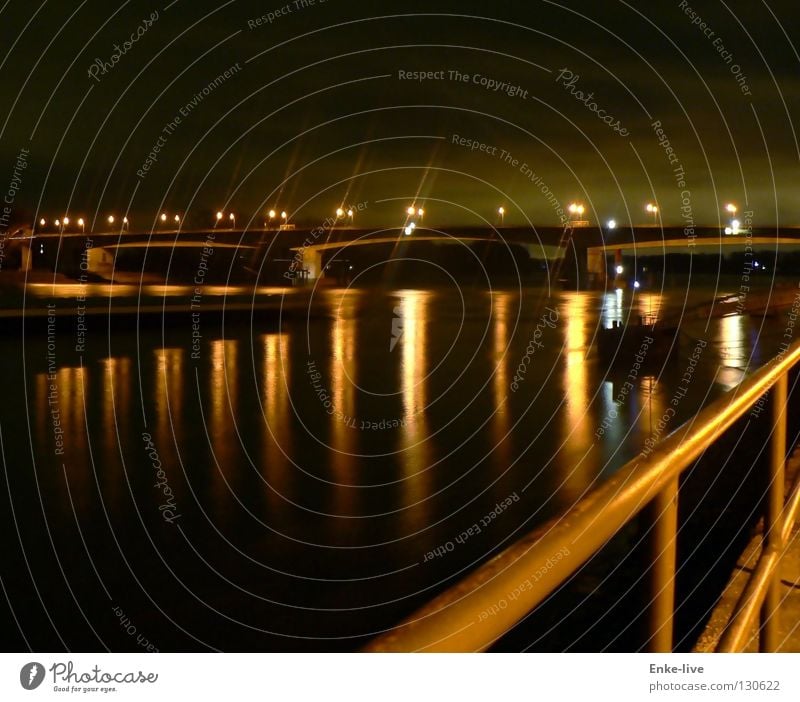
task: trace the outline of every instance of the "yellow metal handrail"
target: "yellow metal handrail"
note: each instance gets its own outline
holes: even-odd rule
[[[791,526],[783,502],[786,447],[786,404],[789,370],[800,361],[800,341],[743,382],[727,396],[719,399],[665,438],[647,458],[633,459],[559,518],[544,525],[512,545],[367,646],[367,651],[485,651],[557,588],[647,506],[652,519],[653,551],[651,555],[652,593],[649,616],[650,631],[649,648],[656,653],[672,651],[675,592],[678,481],[682,473],[771,388],[777,384],[772,410],[772,446],[769,464],[769,495],[765,521],[766,554],[780,549]],[[756,589],[745,610],[752,623],[753,601],[761,610],[761,650],[773,649],[776,641],[778,584],[772,555],[759,574],[765,584],[752,586]]]

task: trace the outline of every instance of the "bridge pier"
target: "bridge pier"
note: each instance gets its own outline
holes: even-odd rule
[[[33,259],[32,246],[32,242],[24,242],[20,248],[20,266],[19,270],[22,272],[28,272],[32,270]]]
[[[599,248],[587,248],[587,270],[590,287],[605,289],[607,286],[607,268],[605,251]]]
[[[309,279],[317,279],[322,277],[322,251],[320,250],[309,247],[303,251],[303,267],[308,271],[307,275]]]

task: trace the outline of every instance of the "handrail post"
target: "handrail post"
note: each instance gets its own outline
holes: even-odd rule
[[[672,652],[675,602],[675,579],[677,550],[678,490],[679,482],[677,477],[665,486],[652,501],[648,511],[652,520],[652,528],[650,537],[651,561],[650,581],[651,585],[651,599],[649,609],[649,630],[648,651],[662,653]]]
[[[772,438],[770,448],[767,500],[764,518],[763,552],[770,546],[779,550],[783,548],[782,539],[783,526],[782,517],[784,505],[786,446],[787,424],[787,406],[788,374],[784,373],[776,382],[774,387],[772,407]],[[760,625],[759,648],[761,652],[774,652],[779,646],[780,571],[776,568],[760,611]]]

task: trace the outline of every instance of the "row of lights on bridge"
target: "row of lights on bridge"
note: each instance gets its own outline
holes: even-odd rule
[[[727,203],[724,208],[732,217],[730,224],[724,229],[726,235],[737,234],[741,231],[741,223],[735,216],[738,209],[733,203]],[[568,206],[568,211],[571,217],[571,221],[581,220],[586,210],[584,204],[572,202]],[[338,207],[335,212],[337,220],[346,217],[353,223],[355,211],[352,207]],[[410,218],[416,217],[421,221],[426,213],[422,207],[410,206],[406,210],[406,215]],[[647,203],[644,210],[653,216],[654,224],[657,225],[659,208],[656,204]],[[61,219],[54,219],[54,226],[62,231],[70,224],[70,218],[66,216]],[[278,217],[278,212],[274,209],[270,209],[267,214],[268,220],[265,224],[269,224]],[[416,227],[416,222],[410,221],[404,228],[406,235],[411,234]],[[606,222],[606,229],[613,230],[618,226],[616,220],[611,219]],[[225,213],[218,211],[215,217],[214,227],[225,218]],[[497,211],[502,225],[506,212],[505,207],[500,206]],[[129,220],[125,215],[120,221],[122,231],[128,228]],[[284,210],[280,212],[280,217],[284,224],[288,224],[288,213]],[[235,228],[236,219],[235,213],[229,212],[227,218]],[[86,221],[82,218],[78,218],[76,222],[83,232]],[[108,215],[107,220],[108,224],[113,226],[116,220],[115,215]],[[163,224],[169,220],[167,213],[163,213],[158,217]],[[181,216],[177,213],[172,219],[177,226],[181,223]],[[47,226],[47,220],[43,218],[38,222],[41,227]]]

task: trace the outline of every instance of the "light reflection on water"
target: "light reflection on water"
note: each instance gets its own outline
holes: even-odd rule
[[[30,374],[30,420],[35,435],[34,458],[51,526],[67,535],[75,528],[70,496],[81,524],[102,524],[107,509],[124,551],[136,555],[140,567],[154,567],[151,553],[142,553],[143,527],[156,536],[164,560],[194,586],[217,580],[160,518],[161,495],[153,487],[155,470],[142,445],[142,431],[151,432],[181,515],[180,532],[212,567],[239,586],[257,587],[264,597],[309,608],[304,616],[276,605],[253,612],[237,588],[210,585],[205,599],[224,610],[241,608],[271,631],[314,637],[360,631],[367,619],[337,619],[322,625],[315,610],[390,601],[384,616],[389,624],[410,601],[424,601],[438,582],[484,558],[516,529],[527,529],[571,504],[596,482],[638,454],[666,409],[704,325],[695,323],[680,334],[681,356],[672,364],[641,370],[620,402],[632,359],[620,358],[619,368],[601,368],[591,344],[599,328],[632,316],[666,313],[670,296],[564,292],[547,303],[559,311],[556,327],[547,329],[517,393],[509,389],[542,311],[536,295],[473,291],[465,297],[466,315],[444,292],[405,290],[375,294],[319,292],[325,314],[281,324],[280,329],[227,329],[225,338],[206,327],[200,357],[193,359],[190,328],[89,337],[82,363],[60,343],[55,377],[65,438],[65,455],[55,455],[45,354],[28,345],[27,370],[8,374],[11,404],[23,406],[22,372]],[[734,380],[729,367],[745,368],[754,343],[752,320],[731,317],[712,322],[693,384],[669,430],[696,411],[699,401],[717,396]],[[446,557],[425,560],[424,554],[465,532],[514,492],[521,500]],[[173,581],[166,577],[159,592],[173,601],[175,615],[217,634],[218,619],[195,613]],[[307,368],[313,359],[335,412],[330,413],[312,385]],[[9,454],[26,458],[25,436],[4,436]],[[595,432],[613,409],[615,418],[600,439]],[[123,570],[103,573],[125,589]],[[5,356],[13,366],[17,347],[7,342]],[[82,542],[78,538],[59,545],[68,552]],[[230,543],[242,551],[232,556]]]

